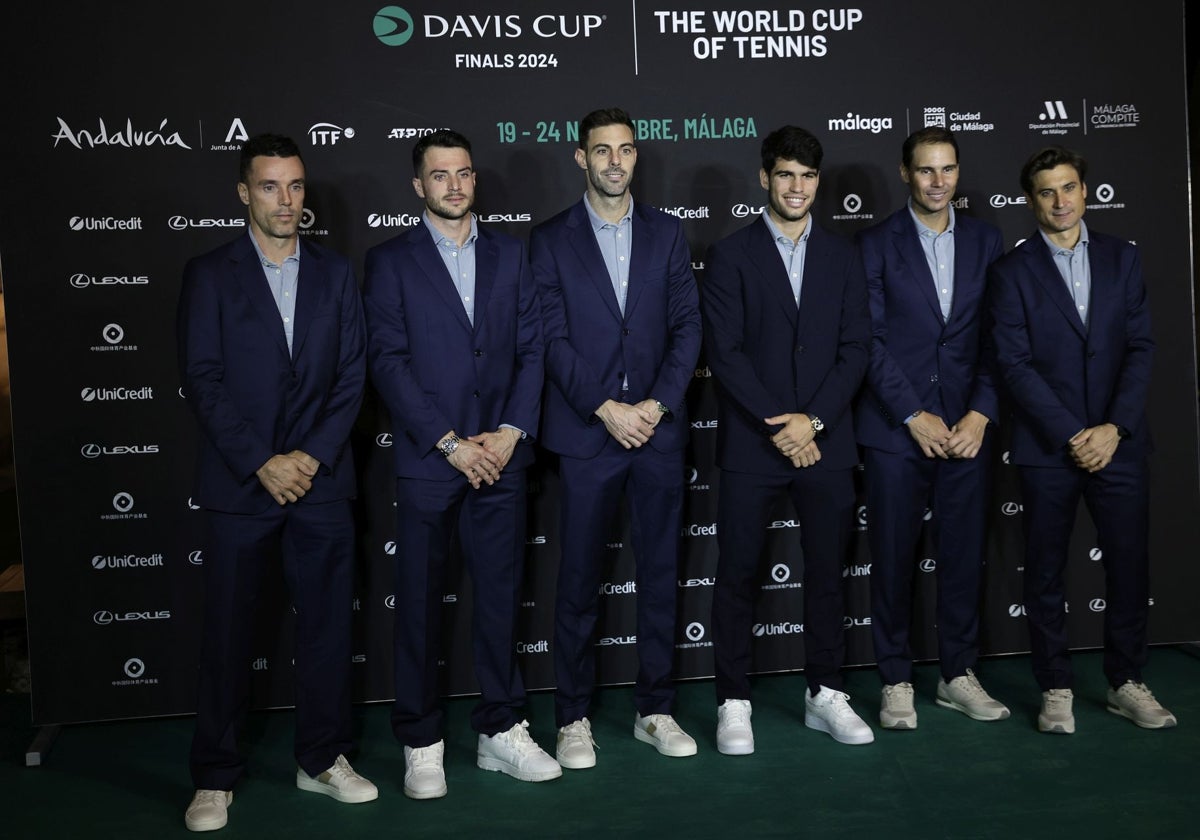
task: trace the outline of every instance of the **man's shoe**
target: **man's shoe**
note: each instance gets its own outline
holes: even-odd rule
[[[910,682],[903,682],[895,684],[883,686],[881,696],[880,721],[882,727],[886,729],[905,730],[917,728],[917,716],[914,706],[914,689]]]
[[[433,744],[419,748],[404,746],[405,772],[403,793],[409,798],[418,800],[444,797],[447,792],[446,778],[443,768],[444,741],[440,740]]]
[[[523,721],[512,726],[509,730],[490,736],[481,734],[478,739],[477,754],[477,766],[482,769],[502,772],[522,781],[541,782],[558,778],[563,774],[560,765],[537,745],[527,732],[528,723]]]
[[[1109,688],[1107,698],[1109,711],[1132,720],[1137,726],[1150,729],[1169,728],[1177,725],[1176,718],[1158,702],[1145,684],[1128,680],[1117,689]]]
[[[1052,689],[1043,692],[1041,708],[1037,720],[1039,731],[1044,733],[1073,734],[1075,730],[1075,721],[1072,710],[1073,704],[1073,693],[1071,689]]]
[[[810,689],[806,691],[805,702],[805,727],[830,734],[839,743],[854,745],[871,743],[875,739],[872,730],[853,710],[848,703],[849,695],[826,687],[821,687],[817,695],[813,696]]]
[[[596,766],[595,744],[591,732],[590,721],[585,717],[559,729],[556,746],[556,758],[562,768],[571,769],[586,769]]]
[[[718,717],[716,737],[718,752],[727,755],[746,755],[754,752],[754,738],[751,723],[752,708],[750,700],[740,699],[728,699],[718,707]]]
[[[638,712],[635,717],[634,735],[637,740],[653,745],[660,754],[672,757],[683,757],[695,755],[697,751],[697,745],[693,738],[683,731],[670,714],[652,714],[643,718]]]
[[[968,669],[965,675],[954,678],[948,683],[940,679],[938,684],[936,701],[938,705],[958,710],[974,720],[985,721],[1003,720],[1009,717],[1010,713],[1008,708],[991,697],[983,688],[972,670]]]
[[[302,790],[324,794],[340,802],[353,804],[372,801],[378,798],[378,790],[374,784],[357,773],[343,755],[338,755],[333,765],[315,777],[310,777],[302,768],[297,768],[296,786]]]
[[[228,823],[227,809],[233,798],[233,792],[207,789],[197,789],[185,813],[185,824],[188,830],[195,832],[218,830]]]

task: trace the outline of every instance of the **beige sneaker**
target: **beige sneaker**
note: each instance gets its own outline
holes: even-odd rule
[[[378,798],[378,791],[375,785],[357,773],[342,755],[338,755],[333,765],[315,777],[310,777],[302,768],[297,768],[296,787],[302,790],[324,794],[340,802],[354,804],[372,801]]]
[[[1075,722],[1072,709],[1073,705],[1073,692],[1069,689],[1051,689],[1043,693],[1041,709],[1038,716],[1038,728],[1040,732],[1063,734],[1071,734],[1075,732]]]
[[[1158,702],[1145,684],[1128,680],[1116,689],[1109,688],[1107,696],[1109,712],[1131,719],[1137,726],[1150,729],[1169,728],[1177,725],[1176,718]]]
[[[957,710],[975,720],[984,721],[1002,720],[1010,716],[1009,709],[1001,703],[995,700],[984,690],[975,674],[969,668],[965,675],[953,679],[948,683],[939,679],[936,701],[939,705]]]
[[[233,799],[232,791],[197,789],[185,813],[185,825],[189,831],[198,832],[217,830],[224,827],[228,821],[227,810]]]
[[[898,730],[917,729],[917,716],[914,706],[914,688],[908,681],[896,684],[883,686],[881,694],[880,723],[883,728]]]

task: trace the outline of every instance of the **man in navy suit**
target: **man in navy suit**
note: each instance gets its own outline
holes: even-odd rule
[[[353,804],[377,798],[375,786],[354,772],[343,756],[352,747],[350,688],[352,583],[355,529],[349,502],[357,488],[348,438],[361,403],[365,377],[363,316],[357,285],[347,259],[297,236],[305,195],[305,169],[296,145],[287,137],[261,134],[243,145],[238,194],[249,210],[249,234],[190,261],[185,268],[178,313],[178,350],[183,389],[200,429],[194,500],[206,511],[204,639],[200,663],[197,725],[191,751],[191,771],[196,790],[184,821],[193,832],[224,827],[233,789],[246,764],[235,743],[249,704],[249,668],[256,597],[269,570],[281,564],[295,611],[296,785]]]
[[[717,742],[720,753],[735,755],[752,753],[750,666],[754,604],[771,510],[784,493],[792,499],[800,522],[804,564],[805,724],[846,744],[871,743],[873,732],[850,707],[840,672],[844,659],[844,615],[843,573],[855,501],[852,472],[858,461],[849,407],[866,368],[870,328],[861,262],[851,243],[818,227],[810,212],[818,189],[823,150],[818,140],[805,129],[785,125],[762,140],[760,180],[769,202],[758,219],[712,246],[707,261],[703,300],[706,357],[718,387],[719,420],[716,460],[721,471],[717,524],[719,559],[713,605],[713,640],[718,708]]]
[[[978,654],[979,611],[994,432],[988,430],[998,416],[997,394],[980,346],[987,267],[1003,253],[1002,234],[991,225],[956,214],[952,204],[959,175],[958,145],[951,131],[931,126],[912,133],[903,144],[900,174],[911,193],[905,207],[857,237],[867,278],[873,333],[866,385],[856,406],[856,437],[863,447],[872,564],[870,577],[874,650],[883,684],[879,722],[886,729],[916,729],[909,638],[914,570],[927,504],[933,509],[938,592],[936,618],[941,673],[936,702],[981,721],[1008,718],[1009,710],[986,693],[974,673]]]
[[[395,701],[392,712],[393,731],[404,747],[406,766],[404,793],[413,799],[437,798],[446,795],[438,689],[444,579],[453,535],[457,529],[474,589],[473,654],[481,697],[471,716],[477,735],[477,766],[531,782],[559,778],[562,769],[529,736],[522,712],[526,695],[517,663],[517,621],[525,553],[526,468],[532,463],[543,379],[543,351],[536,291],[521,242],[486,229],[472,212],[476,181],[468,139],[447,129],[421,138],[413,147],[414,189],[426,206],[420,224],[368,251],[364,294],[371,378],[391,416],[396,477]]]
[[[1064,584],[1070,538],[1081,496],[1096,526],[1106,576],[1103,668],[1109,683],[1107,709],[1145,728],[1174,727],[1176,718],[1159,704],[1141,678],[1148,659],[1147,626],[1149,609],[1148,534],[1149,502],[1147,458],[1151,447],[1145,411],[1154,347],[1138,248],[1127,242],[1089,229],[1082,219],[1087,196],[1085,159],[1071,150],[1052,145],[1034,154],[1021,169],[1021,183],[1039,229],[992,266],[989,282],[997,368],[1012,399],[1013,429],[1009,460],[1019,468],[1026,536],[1024,586],[1034,674],[1043,694],[1038,730],[1053,733],[1074,733],[1072,674],[1066,631]]]
[[[531,260],[543,305],[547,378],[542,444],[560,456],[562,552],[558,577],[555,638],[557,757],[564,768],[592,768],[596,760],[588,713],[595,680],[594,639],[603,552],[623,494],[628,499],[637,567],[637,648],[639,668],[635,690],[634,736],[669,756],[694,756],[697,745],[671,717],[677,580],[684,487],[683,451],[690,435],[684,398],[699,351],[701,326],[689,249],[677,218],[632,200],[630,186],[637,158],[633,123],[623,109],[594,110],[581,121],[575,161],[586,174],[586,195],[578,202],[532,231]]]

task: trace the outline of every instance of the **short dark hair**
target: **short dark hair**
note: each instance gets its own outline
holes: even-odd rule
[[[283,135],[266,133],[254,136],[245,141],[242,147],[240,159],[239,179],[240,183],[247,183],[253,159],[260,156],[285,158],[298,157],[303,165],[303,159],[295,142],[288,137]]]
[[[586,151],[588,136],[592,130],[611,125],[627,125],[636,138],[636,131],[633,121],[627,112],[622,109],[613,107],[595,110],[587,114],[580,122],[578,131],[579,147]]]
[[[774,130],[764,138],[761,148],[762,170],[770,174],[779,159],[793,160],[803,165],[819,171],[823,157],[823,149],[816,137],[805,129],[789,125]]]
[[[957,163],[959,159],[959,148],[954,133],[942,126],[929,126],[911,133],[904,142],[902,148],[902,163],[906,169],[911,168],[914,151],[918,145],[928,145],[944,143],[950,145],[954,150]]]
[[[459,132],[449,129],[440,129],[418,139],[413,147],[412,154],[413,170],[417,178],[421,176],[425,153],[430,147],[447,148],[463,148],[469,155],[471,151],[471,145],[468,139]]]
[[[1061,165],[1068,165],[1073,167],[1077,173],[1081,184],[1086,183],[1087,162],[1079,153],[1059,145],[1052,145],[1044,148],[1034,153],[1026,162],[1020,171],[1020,181],[1023,191],[1028,195],[1032,195],[1034,175],[1041,171],[1053,169]]]

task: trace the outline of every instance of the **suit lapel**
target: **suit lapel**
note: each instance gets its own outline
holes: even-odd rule
[[[787,272],[779,254],[778,248],[765,221],[760,216],[752,230],[750,257],[760,275],[764,280],[768,295],[776,301],[794,327],[798,320],[798,309]],[[813,255],[811,234],[806,255],[805,274],[807,275],[808,261]]]
[[[496,244],[490,236],[485,236],[485,232],[481,230],[475,244],[475,301],[475,310],[474,327],[477,331],[484,322],[486,311],[495,282],[497,267],[497,249]]]
[[[650,221],[641,213],[642,205],[635,204],[631,220],[631,248],[629,274],[629,283],[626,296],[625,317],[628,318],[633,311],[644,285],[643,280],[646,276],[646,268],[649,263],[649,256],[654,240],[654,234]]]
[[[287,341],[278,307],[272,295],[256,251],[248,240],[242,240],[231,256],[233,272],[256,313],[263,322],[264,326],[272,336],[280,351],[285,357],[290,358]]]
[[[1025,251],[1026,259],[1033,275],[1042,286],[1051,300],[1080,337],[1086,339],[1086,331],[1051,253],[1042,238],[1040,232],[1035,231],[1022,246]]]
[[[907,207],[900,211],[902,215],[894,232],[895,246],[907,270],[901,275],[911,277],[917,286],[917,290],[928,305],[939,324],[944,324],[940,302],[936,290],[936,281],[929,269],[928,261],[919,238],[920,235]],[[957,255],[962,251],[956,247],[955,281],[957,285],[958,269]],[[958,292],[956,284],[955,291],[956,296]]]
[[[1091,237],[1088,246],[1088,255],[1090,286],[1089,300],[1088,304],[1090,325],[1087,329],[1088,335],[1097,334],[1103,336],[1107,324],[1114,323],[1111,313],[1114,307],[1119,307],[1122,313],[1118,321],[1124,322],[1124,299],[1117,285],[1114,269],[1117,261],[1115,254],[1110,253],[1104,244]]]
[[[297,285],[297,296],[293,328],[292,357],[298,359],[315,312],[319,310],[321,300],[327,292],[323,262],[318,254],[302,242]]]
[[[421,222],[413,232],[413,237],[411,241],[413,258],[428,280],[428,284],[450,309],[456,319],[468,333],[472,332],[472,326],[452,279],[438,251],[438,247],[425,225]]]
[[[615,319],[619,322],[624,320],[602,255],[597,244],[587,211],[581,203],[587,199],[583,199],[576,205],[573,215],[571,228],[568,238],[589,281],[594,285]],[[629,276],[633,276],[632,264]]]

